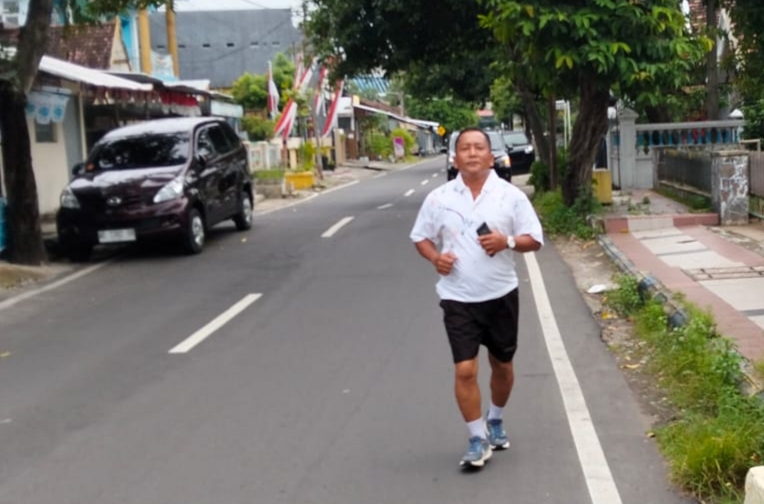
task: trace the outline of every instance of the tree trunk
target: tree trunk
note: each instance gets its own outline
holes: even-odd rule
[[[670,112],[668,107],[663,106],[659,107],[651,106],[645,106],[645,113],[649,122],[654,124],[659,123],[668,123],[673,122]]]
[[[718,120],[720,113],[719,82],[719,66],[717,58],[718,38],[716,22],[717,4],[717,0],[706,0],[706,21],[709,34],[713,41],[713,45],[712,49],[707,55],[706,65],[707,71],[706,100],[706,110],[707,120]]]
[[[0,132],[3,139],[3,157],[4,177],[8,198],[7,215],[9,260],[14,263],[34,265],[42,264],[46,259],[43,243],[39,215],[38,194],[32,164],[29,134],[25,112],[26,102],[25,95],[17,91],[13,91],[9,83],[0,82],[0,101],[3,105],[0,109]]]
[[[46,259],[40,223],[38,196],[32,163],[30,140],[25,111],[27,101],[26,94],[31,89],[37,73],[38,67],[47,46],[48,34],[53,7],[53,0],[30,0],[26,24],[21,28],[15,60],[16,74],[14,79],[0,82],[0,130],[3,141],[3,167],[8,199],[7,216],[9,261],[16,263],[34,265],[42,264]]]
[[[528,88],[516,81],[515,85],[517,92],[522,100],[525,111],[525,116],[533,137],[540,161],[550,167],[551,160],[549,144],[544,134],[544,122],[538,108],[535,98]]]
[[[573,127],[572,137],[568,154],[568,168],[563,179],[562,189],[563,199],[566,205],[572,206],[582,192],[587,192],[591,191],[593,164],[603,136],[607,131],[607,110],[610,97],[608,88],[600,89],[595,81],[582,75],[579,82],[580,98],[580,110]]]
[[[557,162],[557,118],[556,99],[553,95],[548,98],[549,130],[548,145],[551,145],[549,157],[550,155],[549,169],[550,167],[550,188],[553,192],[557,189],[559,180],[559,174]]]

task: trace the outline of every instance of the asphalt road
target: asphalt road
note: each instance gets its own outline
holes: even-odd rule
[[[648,426],[617,367],[600,340],[599,332],[567,269],[551,246],[519,262],[521,270],[521,336],[516,362],[517,381],[506,416],[512,448],[496,454],[483,471],[465,474],[457,465],[468,438],[452,395],[452,366],[434,288],[435,270],[417,255],[407,236],[425,193],[446,180],[441,157],[410,168],[320,196],[302,204],[257,217],[253,230],[242,234],[225,225],[212,234],[207,251],[196,257],[177,256],[173,250],[141,250],[122,256],[94,272],[0,311],[0,355],[0,396],[0,504],[310,504],[441,504],[473,502],[596,504],[688,502],[672,491],[653,441],[645,436]],[[480,379],[487,388],[485,364]]]

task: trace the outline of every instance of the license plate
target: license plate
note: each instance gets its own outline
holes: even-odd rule
[[[99,243],[112,243],[131,242],[136,240],[135,229],[122,229],[118,230],[106,230],[98,232]]]

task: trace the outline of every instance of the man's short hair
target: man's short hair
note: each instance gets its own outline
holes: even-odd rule
[[[460,131],[457,136],[454,145],[454,149],[458,148],[459,141],[463,134],[470,132],[478,132],[482,134],[486,140],[489,150],[491,147],[491,143],[489,135],[482,129],[477,127],[469,127],[471,128],[466,128]]]

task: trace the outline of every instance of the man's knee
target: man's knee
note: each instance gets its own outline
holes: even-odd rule
[[[462,361],[456,364],[455,369],[455,376],[457,381],[463,383],[477,382],[478,370],[477,359],[472,360]]]
[[[513,361],[503,362],[491,356],[489,359],[492,368],[492,372],[496,375],[503,378],[508,378],[513,376]]]

